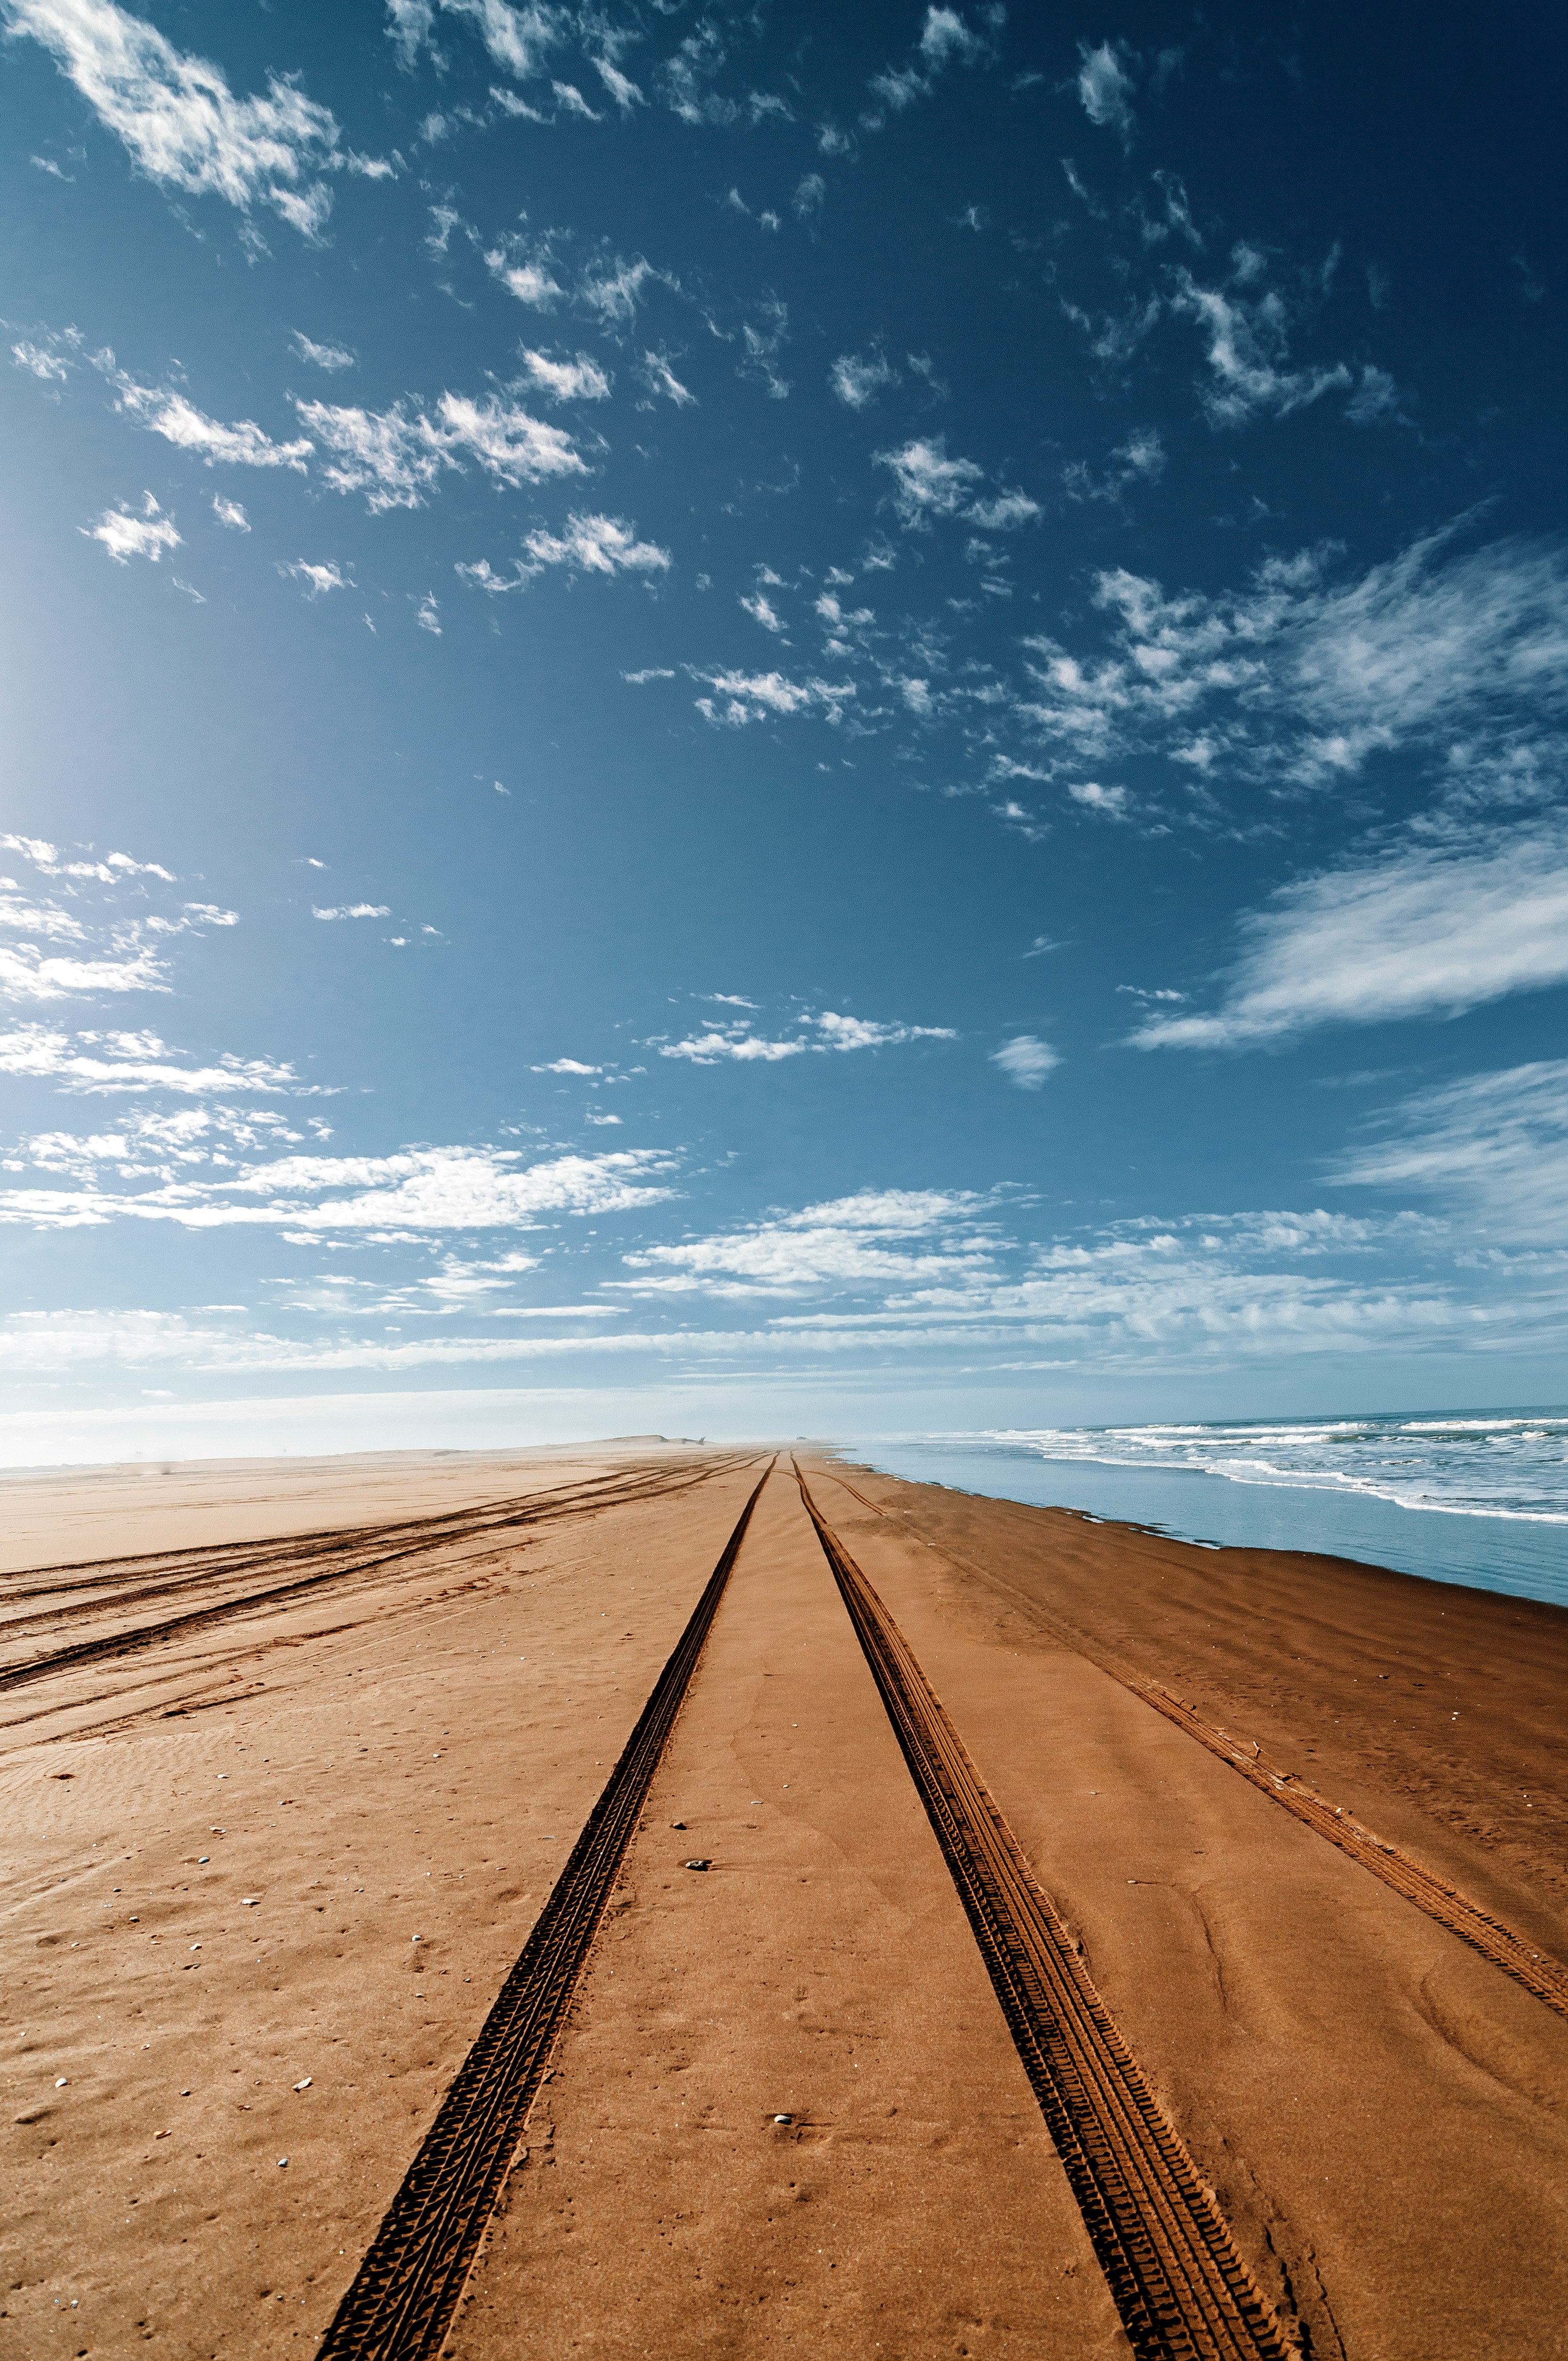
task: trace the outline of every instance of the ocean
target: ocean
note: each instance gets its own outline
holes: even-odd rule
[[[1257,1546],[1327,1553],[1435,1579],[1568,1604],[1568,1409],[1469,1410],[1442,1414],[1003,1430],[857,1439],[843,1449],[891,1475],[1036,1505],[1060,1505],[1214,1546]]]

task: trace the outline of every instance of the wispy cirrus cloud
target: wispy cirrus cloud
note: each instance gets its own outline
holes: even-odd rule
[[[458,1147],[411,1148],[379,1157],[287,1156],[250,1165],[218,1180],[181,1180],[142,1190],[13,1188],[0,1191],[0,1220],[37,1227],[95,1227],[124,1219],[166,1222],[192,1231],[261,1225],[302,1240],[354,1234],[394,1241],[445,1231],[533,1228],[554,1214],[603,1214],[647,1206],[667,1200],[673,1159],[659,1151],[629,1149],[595,1156],[558,1156],[529,1166],[521,1150]]]
[[[967,458],[948,456],[945,436],[913,439],[898,449],[875,454],[875,464],[890,468],[894,479],[894,499],[902,522],[910,527],[922,528],[934,518],[951,516],[966,505],[983,478],[984,469]]]
[[[346,569],[335,561],[300,561],[278,562],[277,570],[283,577],[300,581],[304,587],[304,597],[314,601],[336,590],[356,587],[350,569]]]
[[[94,524],[80,529],[85,537],[98,542],[115,563],[126,566],[133,556],[145,557],[154,564],[160,562],[163,553],[181,545],[182,539],[171,517],[164,513],[153,493],[146,491],[139,511],[124,502],[104,511]]]
[[[299,357],[331,375],[356,367],[356,355],[346,347],[329,342],[316,342],[297,329],[291,332],[291,342]]]
[[[954,63],[970,67],[993,60],[995,48],[985,32],[976,30],[958,9],[947,5],[929,5],[912,54],[901,63],[886,67],[874,75],[868,85],[877,107],[861,115],[859,126],[865,131],[880,130],[887,114],[899,115],[914,104],[931,97],[942,74]],[[981,11],[981,24],[999,22],[989,11]]]
[[[1018,1088],[1031,1092],[1039,1090],[1048,1076],[1061,1062],[1060,1054],[1032,1034],[1021,1034],[1013,1038],[991,1055],[991,1061]]]
[[[638,1276],[611,1283],[619,1291],[647,1295],[784,1296],[811,1293],[879,1293],[947,1282],[960,1286],[994,1274],[993,1246],[976,1226],[993,1201],[968,1191],[867,1191],[716,1235],[630,1252],[623,1260]]]
[[[815,677],[798,682],[776,671],[751,675],[736,669],[697,675],[716,694],[695,700],[698,709],[714,727],[743,727],[751,723],[816,712],[832,722],[840,719],[845,704],[855,697],[857,690],[853,682],[832,683]]]
[[[318,236],[331,209],[332,192],[323,174],[366,163],[342,150],[338,126],[331,111],[308,98],[292,79],[272,74],[265,95],[236,97],[219,66],[178,49],[153,25],[106,0],[4,0],[7,29],[41,43],[147,179],[192,196],[216,195],[242,211],[264,204],[307,237]]]
[[[178,391],[141,385],[124,372],[115,371],[116,407],[138,424],[206,462],[258,467],[284,467],[303,474],[313,445],[305,437],[280,445],[254,422],[247,419],[227,425],[204,414]]]
[[[603,401],[610,395],[610,380],[604,370],[589,357],[580,352],[573,357],[561,359],[525,346],[520,355],[529,381],[556,401]]]
[[[214,1061],[196,1062],[148,1030],[89,1030],[70,1034],[44,1025],[29,1025],[0,1034],[0,1074],[52,1081],[63,1090],[75,1095],[105,1096],[165,1092],[184,1097],[286,1093],[322,1095],[321,1086],[304,1084],[292,1065],[269,1059],[245,1059],[225,1052]]]
[[[656,544],[637,540],[635,528],[624,520],[599,514],[573,512],[558,534],[540,527],[524,537],[525,558],[516,561],[510,575],[498,574],[488,560],[457,563],[455,570],[472,586],[493,595],[524,588],[543,571],[554,568],[608,577],[627,573],[651,577],[669,572],[672,554]]]
[[[1476,842],[1409,842],[1391,853],[1330,870],[1279,890],[1270,907],[1243,921],[1244,950],[1216,1012],[1153,1017],[1129,1037],[1136,1048],[1230,1049],[1278,1039],[1328,1024],[1365,1024],[1426,1016],[1451,1016],[1494,999],[1568,981],[1568,832],[1557,825],[1517,828]]]
[[[1479,1259],[1523,1246],[1568,1244],[1568,1060],[1549,1059],[1477,1075],[1407,1097],[1366,1126],[1370,1136],[1332,1161],[1329,1175],[1335,1182],[1435,1199],[1463,1213],[1478,1231],[1470,1250]]]
[[[1310,405],[1332,390],[1349,391],[1354,380],[1346,365],[1292,366],[1288,357],[1289,308],[1277,289],[1249,293],[1255,274],[1251,249],[1242,248],[1241,284],[1224,288],[1201,286],[1187,270],[1178,274],[1173,307],[1195,321],[1207,337],[1210,380],[1201,401],[1212,425],[1236,428],[1261,415],[1284,417]]]
[[[1091,123],[1116,130],[1125,144],[1130,141],[1135,121],[1132,104],[1134,87],[1126,45],[1107,40],[1091,49],[1085,41],[1079,44],[1080,64],[1076,84],[1079,100]]]
[[[751,1018],[738,1018],[678,1041],[660,1045],[660,1056],[699,1064],[739,1063],[774,1063],[804,1054],[842,1052],[899,1045],[919,1039],[958,1039],[955,1028],[915,1026],[900,1022],[882,1023],[828,1011],[800,1019],[804,1030],[788,1038],[772,1038],[754,1033]],[[733,995],[707,995],[739,1005]]]
[[[829,372],[829,384],[839,401],[857,412],[872,404],[883,391],[898,383],[897,374],[880,348],[867,355],[842,354],[834,362]]]
[[[324,471],[326,483],[342,493],[363,492],[371,513],[422,506],[444,470],[474,463],[495,482],[513,489],[555,478],[585,474],[587,467],[566,431],[536,419],[511,401],[493,393],[481,401],[446,391],[430,412],[416,403],[396,403],[383,412],[296,400],[301,423],[332,457]]]
[[[1310,550],[1265,561],[1237,592],[1168,594],[1158,581],[1116,567],[1095,577],[1094,604],[1111,621],[1110,643],[1092,653],[1039,634],[1023,642],[1030,686],[1018,708],[1020,719],[1064,765],[1137,752],[1161,752],[1208,783],[1231,775],[1324,786],[1357,774],[1376,753],[1425,743],[1442,750],[1440,788],[1461,799],[1491,795],[1514,802],[1544,786],[1568,702],[1568,555],[1560,544],[1510,540],[1456,553],[1450,534],[1431,534],[1351,580],[1335,579],[1332,550]]]

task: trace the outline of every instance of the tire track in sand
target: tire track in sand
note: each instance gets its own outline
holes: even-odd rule
[[[1275,1771],[1244,1743],[1209,1722],[1157,1682],[1096,1648],[1082,1635],[1014,1592],[1063,1642],[1183,1730],[1248,1782],[1491,1962],[1560,2016],[1568,2019],[1568,1968],[1381,1838],[1351,1813],[1327,1802],[1288,1772]],[[835,1472],[834,1480],[869,1510],[886,1520],[890,1514]],[[925,1544],[957,1566],[961,1562],[940,1544]]]
[[[1285,2361],[1295,2351],[1241,2260],[1229,2228],[1125,2045],[1011,1830],[891,1615],[818,1511],[796,1465],[799,1488],[949,1869],[1135,2355],[1143,2361]]]
[[[292,1538],[273,1547],[192,1553],[209,1561],[181,1580],[202,1586],[292,1563],[311,1565],[314,1570],[144,1625],[126,1627],[0,1667],[0,1694],[81,1665],[125,1657],[323,1589],[384,1573],[387,1569],[560,1518],[663,1497],[745,1464],[731,1455],[693,1476],[638,1474],[620,1479],[615,1489],[589,1487],[565,1496],[538,1495],[381,1526],[360,1527]],[[155,1587],[119,1600],[71,1606],[52,1620],[91,1612],[102,1615],[123,1604],[159,1595]],[[0,1642],[9,1636],[9,1627],[0,1626]]]
[[[548,2061],[653,1776],[685,1697],[758,1499],[776,1461],[770,1460],[526,1944],[445,2098],[319,2349],[318,2361],[428,2361],[439,2351]]]

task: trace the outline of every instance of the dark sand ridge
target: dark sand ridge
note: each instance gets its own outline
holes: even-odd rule
[[[311,2348],[543,1895],[516,1861],[543,1808],[564,1852],[707,1572],[750,1482],[735,1471],[694,1492],[540,1531],[471,1587],[438,1601],[441,1568],[385,1596],[389,1620],[287,1648],[334,1620],[325,1605],[223,1628],[223,1646],[257,1650],[264,1690],[170,1722],[170,1664],[156,1660],[56,1676],[0,1704],[67,1710],[14,1730],[5,1781],[22,1859],[8,1915],[28,1982],[12,2162],[35,2161],[10,2312],[28,2351],[124,2351],[146,2332],[179,2355]],[[828,2294],[839,2350],[1087,2352],[1118,2337],[1091,2256],[1089,2312],[1079,2317],[1084,2234],[810,1528],[775,1485],[740,1562],[631,1861],[631,1882],[558,2056],[552,2143],[533,2136],[460,2331],[471,2352],[543,2350],[587,2270],[607,2293],[570,2330],[611,2350],[696,2353],[820,2344]],[[1411,1662],[1399,1578],[1250,1553],[1216,1555],[1078,1521],[852,1476],[857,1488],[989,1572],[961,1572],[817,1477],[821,1503],[896,1615],[1054,1896],[1084,1936],[1095,1979],[1223,2203],[1259,2283],[1283,2301],[1280,2257],[1320,2351],[1381,2354],[1562,2352],[1564,2028],[1542,2008],[1045,1631],[1016,1584],[1086,1628],[1113,1598],[1119,1641],[1197,1697],[1179,1645],[1162,1658],[1157,1623],[1211,1655],[1205,1702],[1223,1716],[1275,1666],[1284,1696],[1267,1739],[1299,1752],[1318,1729],[1240,1602],[1214,1641],[1244,1554],[1311,1627],[1313,1675],[1329,1697],[1360,1666],[1368,1597]],[[290,1916],[259,1962],[151,1963],[206,1905],[207,1802],[260,1754],[299,1768],[250,1799],[237,1889],[287,1894]],[[1456,1883],[1563,1943],[1553,1896],[1530,1871],[1457,1828],[1445,1805],[1475,1759],[1418,1802],[1365,1769],[1354,1803],[1403,1843],[1442,1847]],[[778,2137],[740,2103],[806,2048],[834,2060],[823,2135],[801,2128],[819,2185],[796,2211],[842,2233],[818,2289],[805,2232],[757,2224]],[[747,1768],[783,1680],[836,1701],[810,1769],[818,1793],[797,1820],[751,1806],[769,1787]],[[645,1869],[676,1774],[728,1814],[707,1875]],[[1562,1633],[1540,1609],[1519,1675],[1548,1784],[1530,1802],[1563,1810],[1547,1677],[1529,1682]],[[838,2006],[774,2025],[762,1985],[786,1952]],[[101,1902],[135,1870],[160,1943],[135,1954]],[[521,1617],[557,1654],[525,1718],[516,1709]],[[444,1875],[432,1950],[405,1965],[407,1896]],[[196,1689],[221,1671],[220,1631],[169,1650]],[[909,2118],[875,2145],[868,2071]],[[670,2099],[675,2066],[713,2107],[703,2129]],[[569,2235],[541,2192],[566,2169],[576,2196]],[[251,2111],[215,2099],[233,2046]],[[941,2257],[937,2301],[894,2266]],[[608,1682],[604,1623],[637,1631]],[[1495,1657],[1472,1615],[1466,1642],[1483,1681]],[[714,2303],[715,2274],[768,2303]],[[358,1746],[393,1740],[377,1777],[359,1768]],[[99,1717],[121,1734],[49,1743]],[[438,1850],[429,1804],[450,1774]],[[475,1877],[501,1860],[507,1900]]]

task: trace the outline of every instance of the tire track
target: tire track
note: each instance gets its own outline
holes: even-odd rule
[[[744,1464],[744,1459],[728,1458],[682,1481],[627,1484],[612,1494],[554,1502],[547,1496],[494,1504],[463,1516],[447,1515],[312,1538],[313,1549],[243,1554],[236,1568],[222,1560],[190,1581],[210,1583],[283,1563],[316,1560],[315,1570],[149,1623],[99,1635],[0,1668],[0,1694],[88,1664],[124,1657],[211,1629],[239,1616],[297,1600],[342,1583],[376,1576],[393,1566],[564,1517],[667,1496]],[[118,1602],[97,1600],[60,1611],[50,1622],[57,1623],[80,1611],[108,1615]],[[159,1595],[157,1589],[128,1595],[133,1602]]]
[[[1135,2355],[1143,2361],[1286,2361],[1295,2349],[1245,2268],[1227,2224],[1115,2026],[1059,1919],[893,1618],[818,1511],[796,1465],[800,1491],[946,1859]]]
[[[776,1461],[770,1460],[526,1944],[440,2109],[320,2347],[319,2361],[427,2361],[438,2353],[546,2066],[653,1776],[684,1700],[758,1499]]]
[[[707,1477],[716,1466],[743,1464],[746,1454],[714,1454],[709,1464],[683,1460],[652,1468],[644,1462],[586,1481],[421,1516],[313,1529],[243,1542],[200,1544],[185,1550],[150,1552],[126,1557],[52,1564],[0,1576],[0,1597],[11,1603],[109,1591],[145,1570],[145,1582],[118,1597],[90,1598],[54,1609],[60,1617],[163,1595],[165,1590],[272,1565],[283,1565],[407,1533],[437,1536],[445,1530],[458,1536],[523,1511],[579,1512],[679,1489]],[[19,1629],[19,1619],[5,1628]]]
[[[1560,2016],[1568,2019],[1568,1968],[1375,1833],[1355,1816],[1323,1800],[1287,1772],[1276,1771],[1242,1742],[1209,1722],[1157,1682],[1099,1650],[1071,1627],[1057,1621],[1021,1593],[1012,1593],[1062,1642],[1187,1733],[1249,1783],[1492,1963]],[[836,1474],[834,1478],[861,1504],[885,1519],[890,1513]],[[941,1545],[927,1543],[956,1565],[961,1563]]]

